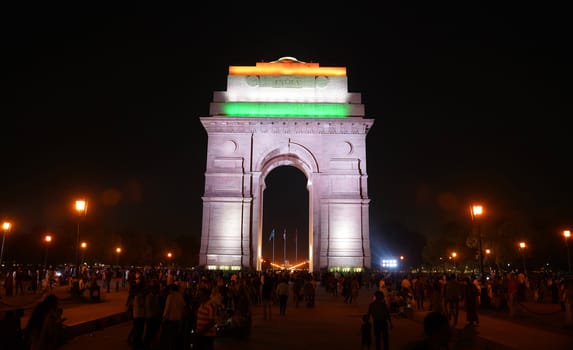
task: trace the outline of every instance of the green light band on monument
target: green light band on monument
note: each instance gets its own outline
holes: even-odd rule
[[[228,116],[261,117],[298,117],[303,118],[307,117],[320,118],[346,118],[349,114],[350,106],[346,104],[330,103],[260,103],[238,102],[228,102],[223,105],[223,113]]]

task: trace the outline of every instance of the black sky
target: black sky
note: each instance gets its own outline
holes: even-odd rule
[[[281,1],[248,13],[222,6],[201,11],[197,8],[134,8],[129,11],[61,8],[5,10],[2,16],[2,132],[0,138],[3,165],[0,177],[0,215],[13,218],[25,229],[38,225],[57,226],[72,217],[71,205],[76,196],[86,194],[91,200],[90,216],[110,230],[135,229],[158,234],[199,234],[207,139],[199,118],[207,115],[213,91],[225,91],[229,65],[248,65],[289,56],[327,66],[347,66],[350,92],[361,92],[367,116],[376,120],[367,138],[371,231],[377,234],[384,222],[397,221],[426,235],[438,234],[442,223],[462,217],[469,202],[481,200],[495,217],[519,217],[530,222],[544,222],[557,228],[573,224],[571,137],[571,87],[570,22],[563,8],[535,5],[416,5],[378,4],[374,7],[313,8]]]

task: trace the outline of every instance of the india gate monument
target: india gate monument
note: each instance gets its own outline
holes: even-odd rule
[[[375,120],[366,118],[360,93],[348,92],[348,80],[345,67],[322,67],[317,63],[302,62],[293,57],[283,57],[273,62],[259,62],[254,66],[229,66],[226,91],[214,91],[209,116],[200,118],[208,137],[199,264],[208,269],[242,270],[247,269],[262,270],[262,246],[269,233],[263,232],[265,179],[272,170],[281,166],[297,167],[307,178],[306,187],[308,193],[308,271],[360,271],[371,267],[369,227],[369,204],[366,159],[366,137]]]

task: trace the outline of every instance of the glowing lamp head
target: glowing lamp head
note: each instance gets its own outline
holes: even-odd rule
[[[85,200],[76,200],[75,204],[75,208],[79,216],[80,215],[85,215],[87,211],[87,201]]]
[[[565,230],[564,229],[563,234],[566,239],[570,237],[571,235],[571,231],[569,230]]]
[[[82,242],[81,244],[81,248],[84,249],[88,248],[87,247],[87,243],[86,242]]]
[[[453,252],[452,255],[453,258],[456,258],[457,257],[457,253],[455,252]]]
[[[52,237],[51,235],[47,235],[44,237],[44,241],[47,243],[50,243],[52,241]]]
[[[483,213],[483,206],[479,205],[474,205],[472,208],[472,212],[474,216],[481,216]]]
[[[4,223],[3,221],[2,228],[4,232],[9,232],[11,228],[12,224],[10,222],[6,221]]]
[[[524,242],[520,242],[519,245],[520,248],[522,249],[526,248],[526,243]]]
[[[121,253],[122,249],[119,247],[116,248],[116,253],[119,254]]]

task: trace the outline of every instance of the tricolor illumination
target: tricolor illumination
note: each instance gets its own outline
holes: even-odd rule
[[[308,63],[300,61],[292,57],[283,57],[278,60],[271,62],[258,62],[255,67],[251,66],[229,66],[229,75],[247,75],[270,76],[292,75],[295,76],[346,76],[346,67],[320,67],[318,63]]]
[[[225,115],[232,116],[257,117],[282,116],[287,117],[299,117],[303,118],[307,117],[326,118],[344,118],[348,116],[350,108],[348,104],[328,103],[260,103],[238,102],[228,102],[223,104],[223,111]]]

